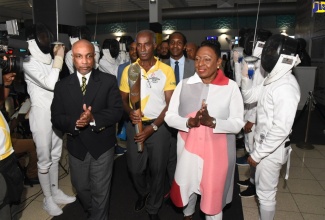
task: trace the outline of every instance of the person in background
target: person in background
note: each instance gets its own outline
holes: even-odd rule
[[[161,42],[160,54],[159,59],[161,60],[165,59],[169,59],[170,55],[169,50],[168,40],[165,40]]]
[[[136,42],[132,42],[129,46],[129,53],[130,61],[119,65],[117,77],[118,85],[120,85],[121,78],[124,68],[132,63],[136,62],[136,61],[138,58],[136,47]],[[118,125],[118,133],[120,133],[127,120],[128,116],[124,114]],[[122,155],[127,151],[125,148],[118,145],[116,145],[115,148],[115,154],[118,155]]]
[[[161,53],[161,43],[157,44],[157,46],[155,52],[155,56],[159,58]]]
[[[30,109],[30,100],[26,99],[21,105],[15,113],[10,117],[10,121],[9,125],[11,133],[11,139],[13,147],[17,157],[19,157],[19,161],[20,165],[24,172],[24,184],[32,186],[35,184],[39,184],[37,164],[38,161],[37,156],[36,148],[35,144],[33,140],[29,135],[25,125],[29,126],[29,120],[26,116]],[[28,163],[26,167],[25,154],[28,159]]]
[[[175,87],[175,77],[172,68],[158,60],[154,55],[154,51],[156,47],[155,36],[155,32],[148,30],[143,30],[138,32],[136,37],[137,51],[139,58],[136,62],[141,67],[141,103],[141,109],[142,115],[138,115],[130,106],[129,100],[130,90],[128,83],[128,70],[130,66],[126,67],[123,72],[120,86],[120,90],[123,102],[124,111],[129,115],[130,121],[127,126],[127,165],[135,188],[138,195],[138,198],[135,204],[135,211],[141,211],[146,205],[146,211],[148,212],[150,220],[160,220],[158,213],[163,201],[164,184],[169,153],[170,146],[170,142],[165,140],[170,140],[170,133],[164,123],[165,112],[167,111],[169,101]],[[143,126],[143,130],[136,135],[134,125],[142,121]],[[138,142],[144,144],[143,152],[139,154],[137,144]],[[147,182],[146,170],[150,170],[150,183]]]
[[[195,55],[198,48],[196,44],[193,42],[188,42],[186,45],[186,50],[187,58],[193,60],[195,60]]]
[[[226,63],[228,59],[227,60],[227,55],[225,54],[223,54],[222,59],[222,63],[221,66],[224,73],[225,71]]]
[[[118,58],[120,51],[120,46],[119,42],[115,39],[105,39],[104,43],[103,41],[102,49],[101,53],[102,55],[99,61],[99,70],[103,72],[111,74],[117,77],[117,71],[119,64],[120,66],[120,61]]]
[[[300,66],[311,66],[311,59],[309,55],[306,50],[307,43],[305,39],[301,38],[299,38],[297,39],[298,43],[298,49],[297,53],[299,54],[299,59],[300,57],[301,63],[297,65]]]
[[[222,220],[222,210],[226,205],[232,201],[236,151],[235,140],[235,134],[238,133],[244,124],[243,119],[243,102],[241,94],[236,83],[225,76],[220,68],[221,63],[220,52],[220,44],[217,42],[203,41],[196,54],[195,62],[196,72],[192,77],[185,79],[177,85],[170,102],[168,110],[166,113],[165,120],[169,126],[179,130],[177,138],[177,163],[174,182],[171,189],[170,198],[177,207],[183,207],[184,220],[191,220],[194,213],[196,204],[197,195],[201,195],[201,201],[200,208],[205,214],[206,220]]]
[[[291,132],[292,127],[300,98],[300,89],[296,79],[292,74],[292,68],[301,62],[297,54],[297,41],[287,36],[278,34],[270,37],[266,42],[263,48],[261,58],[261,64],[263,68],[268,74],[262,84],[255,86],[248,76],[248,66],[244,63],[242,71],[242,81],[241,85],[243,98],[245,103],[252,103],[257,102],[257,120],[254,137],[254,147],[248,158],[248,162],[251,166],[256,167],[255,179],[256,191],[259,202],[259,211],[261,220],[273,220],[275,215],[276,205],[276,195],[280,172],[282,165],[286,163],[290,157],[291,149],[289,136]],[[287,164],[287,172],[284,179],[288,179],[288,173],[290,164],[290,160]]]
[[[13,214],[18,207],[12,204],[20,203],[20,201],[23,190],[23,178],[22,173],[18,166],[13,147],[11,141],[9,125],[7,124],[6,120],[1,112],[0,113],[0,173],[0,220],[9,220],[13,219]],[[2,76],[3,84],[0,88],[0,104],[2,105],[9,94],[10,90],[10,86],[15,78],[16,73],[10,73],[2,70]],[[5,61],[8,58],[4,58]]]
[[[51,112],[50,108],[53,98],[53,94],[54,87],[59,78],[59,75],[63,65],[65,48],[64,45],[55,45],[53,49],[54,60],[51,56],[51,44],[53,41],[53,36],[45,25],[38,23],[26,29],[26,34],[28,45],[28,49],[30,52],[29,60],[23,63],[24,74],[28,93],[30,95],[31,105],[29,116],[30,127],[36,147],[38,158],[38,175],[41,187],[44,195],[43,204],[43,208],[50,216],[57,216],[63,213],[62,209],[57,205],[62,204],[68,204],[73,202],[77,199],[73,196],[69,196],[63,193],[58,187],[59,162],[61,157],[62,149],[62,133],[53,128],[51,121]]]
[[[35,184],[39,184],[38,176],[37,163],[38,162],[35,144],[30,134],[29,130],[29,120],[25,118],[26,114],[30,109],[30,100],[25,98],[27,94],[16,92],[21,89],[19,79],[24,75],[19,73],[17,78],[16,73],[3,71],[2,73],[5,78],[8,75],[13,75],[15,79],[10,87],[10,91],[9,96],[5,99],[3,113],[8,116],[6,117],[10,130],[11,142],[17,158],[21,169],[24,175],[24,184],[32,186]]]
[[[93,69],[95,53],[94,45],[88,41],[82,39],[73,44],[72,51],[73,61],[76,68],[76,73],[70,75],[56,84],[54,92],[54,98],[51,106],[53,126],[67,134],[67,146],[69,158],[69,165],[71,172],[71,181],[85,210],[88,214],[88,219],[101,220],[107,220],[110,190],[113,167],[114,155],[114,147],[116,143],[116,124],[120,118],[123,112],[122,103],[115,76]]]
[[[120,85],[120,83],[123,71],[125,67],[132,63],[136,62],[136,61],[138,58],[136,46],[136,42],[132,42],[129,46],[129,51],[128,51],[129,53],[130,61],[124,63],[119,65],[118,68],[118,72],[117,77],[118,85]]]
[[[184,53],[187,43],[186,37],[183,33],[179,32],[173,32],[169,37],[168,41],[170,57],[171,58],[163,60],[163,62],[172,67],[174,70],[177,85],[181,80],[190,77],[195,73],[195,65],[193,60],[184,57]],[[170,152],[169,159],[167,167],[167,171],[169,182],[169,187],[164,197],[167,198],[169,197],[169,190],[173,180],[176,166],[177,158],[176,154],[177,142],[177,130],[169,127],[171,134],[171,139]]]

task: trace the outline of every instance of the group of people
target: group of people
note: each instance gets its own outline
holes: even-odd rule
[[[221,69],[221,61],[220,45],[210,42],[203,42],[196,53],[194,65],[195,72],[185,71],[187,60],[183,55],[186,45],[186,38],[181,32],[173,32],[167,41],[170,59],[160,59],[174,70],[174,76],[169,74],[170,70],[154,57],[155,38],[153,33],[149,31],[143,31],[138,33],[136,41],[139,58],[137,62],[141,68],[141,116],[131,109],[129,104],[128,67],[124,70],[120,87],[125,111],[129,114],[130,121],[127,136],[134,137],[127,142],[128,149],[127,162],[138,196],[135,206],[136,211],[141,210],[145,205],[151,219],[159,219],[158,212],[162,202],[162,184],[157,184],[156,178],[164,178],[164,172],[159,176],[154,175],[162,170],[166,172],[171,184],[170,196],[175,206],[184,207],[184,219],[192,219],[198,194],[201,195],[201,209],[206,215],[206,219],[222,219],[222,209],[232,198],[235,161],[235,135],[243,128],[247,134],[251,133],[254,125],[256,130],[253,137],[246,138],[250,145],[248,151],[251,156],[248,159],[253,171],[257,166],[257,172],[251,172],[252,177],[248,186],[256,182],[257,195],[260,201],[260,213],[261,219],[273,219],[275,212],[275,197],[280,169],[289,157],[291,150],[289,136],[300,95],[299,87],[290,70],[299,63],[299,58],[295,54],[294,40],[287,37],[275,35],[265,47],[264,57],[262,57],[263,46],[261,42],[257,42],[254,55],[262,60],[253,64],[255,75],[250,73],[246,61],[240,63],[240,85],[226,77]],[[262,70],[261,64],[268,67],[268,74],[274,79],[264,81],[260,75]],[[168,148],[161,149],[160,142],[155,139],[162,136],[159,140],[168,139],[168,134],[171,140]],[[174,77],[176,87],[170,98],[171,85],[168,80],[168,76]],[[133,126],[141,121],[145,127],[143,131],[136,133]],[[145,149],[143,153],[139,154],[136,149],[136,142],[144,143]],[[150,184],[146,182],[146,165],[148,161],[151,178]],[[283,92],[287,94],[287,98],[279,99],[278,92]],[[255,115],[248,112],[254,105],[257,106]],[[238,54],[234,53],[233,59],[238,66]],[[282,100],[289,98],[288,105],[283,105]],[[283,58],[292,60],[288,64],[284,63]],[[162,122],[161,115],[166,112],[164,119],[166,124]],[[160,100],[156,101],[156,93],[160,94]],[[150,108],[154,99],[156,108]],[[170,133],[165,134],[167,123]],[[161,101],[165,102],[164,106],[159,107]],[[159,86],[163,79],[164,86]],[[271,177],[266,173],[272,172]],[[159,93],[154,90],[160,88]],[[244,102],[246,110],[244,115]],[[167,167],[161,170],[161,166]],[[176,166],[173,162],[177,160]],[[282,131],[280,135],[278,130]]]
[[[262,220],[270,220],[274,218],[276,188],[281,167],[287,160],[290,155],[290,145],[289,136],[300,95],[299,87],[291,72],[292,67],[299,62],[299,56],[294,55],[294,42],[286,37],[277,35],[264,45],[260,64],[269,75],[266,79],[254,84],[252,80],[258,71],[252,75],[245,61],[240,64],[241,90],[236,82],[226,77],[223,71],[220,44],[216,41],[203,41],[199,48],[191,47],[183,33],[174,31],[160,46],[168,49],[168,53],[159,57],[155,56],[157,45],[155,32],[143,29],[136,34],[135,41],[127,45],[130,59],[109,73],[103,72],[96,61],[96,46],[84,38],[74,42],[70,53],[74,69],[72,74],[58,81],[64,60],[64,45],[57,45],[50,51],[50,35],[38,35],[43,27],[39,27],[36,31],[27,36],[31,55],[29,60],[23,63],[28,92],[31,98],[30,125],[38,156],[38,176],[44,194],[43,207],[51,216],[61,215],[62,210],[57,204],[66,204],[74,202],[76,198],[65,194],[58,188],[58,163],[60,159],[62,147],[62,134],[66,134],[72,184],[85,211],[88,219],[108,219],[108,208],[116,139],[116,125],[122,117],[127,123],[127,166],[138,198],[134,205],[134,211],[140,211],[145,207],[150,220],[159,220],[159,211],[165,198],[170,198],[175,205],[183,208],[184,220],[192,220],[198,195],[201,196],[200,207],[208,220],[221,220],[223,207],[232,201],[236,155],[236,134],[243,128],[250,131],[253,127],[245,128],[244,103],[256,103],[255,133],[248,161],[252,167],[256,167],[255,181],[257,194],[260,202],[260,215]],[[140,114],[131,107],[130,100],[131,92],[129,82],[129,74],[130,64],[140,66]],[[109,49],[102,54],[111,61],[112,55]],[[6,155],[11,152],[10,143],[6,142]],[[145,148],[139,153],[137,143],[142,143]],[[143,126],[142,130],[134,129],[140,122]],[[164,183],[167,177],[168,183],[167,190]],[[233,56],[236,63],[236,52]]]

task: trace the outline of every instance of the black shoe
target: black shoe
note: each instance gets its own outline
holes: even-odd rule
[[[245,198],[250,198],[256,196],[256,189],[254,185],[253,184],[249,186],[247,186],[249,187],[245,190],[239,193],[240,197]]]
[[[36,176],[36,178],[25,178],[24,181],[24,185],[30,185],[31,187],[36,184],[40,184],[39,180]]]
[[[248,186],[253,185],[250,181],[249,177],[248,179],[247,179],[243,181],[239,181],[236,183],[240,186],[245,187],[250,187]]]
[[[159,214],[147,214],[149,215],[149,219],[152,220],[160,220],[159,216],[157,215]]]
[[[119,156],[122,155],[127,152],[127,149],[118,145],[115,145],[115,155]]]
[[[248,156],[246,155],[238,158],[236,158],[236,164],[240,166],[249,166],[248,161],[247,162]]]
[[[146,198],[147,200],[148,195],[142,197],[140,196],[139,195],[138,199],[135,204],[135,210],[136,212],[141,211],[144,207],[146,203]]]

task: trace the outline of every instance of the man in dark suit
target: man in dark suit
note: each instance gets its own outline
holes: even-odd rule
[[[93,44],[86,40],[79,40],[73,45],[72,50],[73,61],[77,71],[71,75],[58,82],[55,87],[54,93],[54,97],[51,108],[52,114],[52,123],[58,129],[67,134],[67,146],[69,154],[69,162],[71,173],[71,181],[77,192],[79,198],[84,208],[88,213],[88,219],[108,219],[108,205],[114,156],[114,147],[116,143],[116,124],[119,120],[123,112],[122,103],[115,76],[93,69],[95,52]]]
[[[170,57],[171,58],[163,60],[164,63],[171,66],[174,70],[175,75],[177,84],[183,79],[187,78],[191,76],[195,73],[195,64],[193,60],[184,57],[184,52],[186,48],[187,40],[184,34],[180,32],[173,32],[169,37],[168,41]],[[176,167],[177,157],[176,153],[177,137],[177,129],[169,128],[172,135],[171,140],[169,158],[167,166],[167,171],[170,187],[173,180]],[[169,193],[165,194],[165,198],[168,198]]]

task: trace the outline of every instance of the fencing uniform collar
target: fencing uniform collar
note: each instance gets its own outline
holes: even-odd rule
[[[292,72],[292,68],[295,66],[296,66],[301,62],[298,53],[296,56],[292,56],[284,54],[281,54],[276,64],[272,70],[271,73],[268,74],[264,82],[264,86],[276,81],[285,75],[285,74],[290,73]]]

